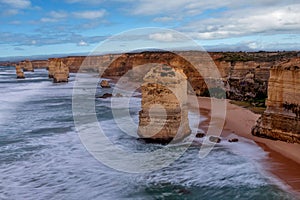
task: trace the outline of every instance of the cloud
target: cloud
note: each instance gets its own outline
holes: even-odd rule
[[[9,24],[16,25],[22,24],[21,23],[21,21],[17,20],[12,20],[14,21],[10,21]]]
[[[167,32],[163,33],[154,33],[149,35],[149,39],[152,40],[153,40],[161,42],[179,42],[183,40],[183,38],[180,38],[179,34],[174,35],[174,34]]]
[[[51,11],[49,14],[49,16],[54,18],[59,19],[66,18],[68,15],[68,13],[64,11]]]
[[[40,19],[40,22],[45,23],[56,22],[59,20],[54,18],[52,18],[44,17]]]
[[[176,0],[168,1],[168,3],[162,3],[161,0],[137,0],[135,1],[129,1],[131,9],[128,12],[135,15],[170,15],[175,16],[182,15],[187,16],[194,15],[198,15],[207,10],[217,10],[220,8],[224,8],[235,9],[240,8],[251,7],[254,9],[260,7],[268,7],[276,5],[284,5],[296,2],[292,0],[287,0],[283,2],[275,0],[258,0],[252,1],[250,5],[248,1],[233,0],[229,1],[219,0],[201,1],[197,0]]]
[[[21,10],[27,9],[31,8],[31,2],[28,0],[0,0],[0,8],[2,11],[0,15],[1,16],[8,16],[8,17],[19,14]]]
[[[152,20],[155,22],[167,22],[172,21],[175,19],[172,17],[157,17]]]
[[[76,3],[92,4],[100,4],[105,0],[101,1],[103,0],[87,0],[89,1],[85,0],[65,0],[66,2],[71,4]]]
[[[54,31],[54,32],[47,34],[30,34],[18,33],[0,32],[0,47],[2,44],[19,47],[30,46],[43,46],[61,44],[74,44],[78,46],[86,46],[90,44],[92,44],[99,43],[109,37],[107,36],[85,36],[78,34],[68,32],[68,33],[64,32]]]
[[[95,19],[105,17],[103,16],[107,13],[106,12],[105,10],[100,10],[96,11],[87,11],[73,12],[73,16],[77,18],[88,19]]]
[[[20,9],[25,9],[30,7],[31,6],[31,2],[28,0],[0,0],[0,3],[2,3],[7,5],[13,8]]]
[[[292,33],[299,33],[300,27],[300,14],[299,10],[300,8],[300,4],[296,4],[292,6],[284,6],[277,8],[262,8],[254,10],[252,9],[245,9],[236,11],[234,10],[223,13],[220,17],[216,18],[204,19],[190,22],[182,27],[178,27],[179,30],[186,33],[191,37],[195,39],[217,39],[233,37],[256,34],[269,34]]]
[[[44,23],[48,23],[57,22],[63,20],[68,17],[68,13],[64,11],[52,11],[48,13],[47,16],[48,17],[44,17],[40,19],[40,22]]]
[[[88,43],[82,40],[76,44],[78,45],[76,46],[88,46]]]
[[[19,51],[24,51],[26,49],[19,47],[15,47],[14,50]]]
[[[2,13],[2,15],[7,16],[17,15],[19,12],[19,10],[15,9],[6,9],[8,10],[4,10]]]

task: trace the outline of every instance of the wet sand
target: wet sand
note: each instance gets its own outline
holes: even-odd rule
[[[281,180],[286,184],[287,188],[292,188],[296,192],[300,194],[300,144],[293,144],[280,141],[271,140],[263,138],[256,137],[251,134],[251,129],[255,124],[260,115],[254,113],[246,109],[230,103],[226,100],[227,109],[226,110],[226,116],[224,128],[221,136],[227,139],[232,138],[232,133],[237,135],[254,141],[269,154],[266,162],[262,164],[266,166],[266,170],[274,175]],[[210,120],[211,102],[211,98],[202,97],[198,97],[199,107],[201,115],[205,115],[208,119],[200,124],[201,128],[206,132]]]

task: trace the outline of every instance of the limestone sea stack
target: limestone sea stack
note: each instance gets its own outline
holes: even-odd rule
[[[269,82],[268,86],[268,90],[267,109],[258,120],[256,126],[252,130],[253,135],[295,143],[300,143],[300,57],[294,58],[276,65],[271,69]]]
[[[189,126],[188,117],[188,112],[186,104],[187,102],[187,78],[181,69],[174,69],[166,65],[160,64],[151,69],[144,77],[144,82],[141,87],[142,97],[142,109],[139,113],[139,122],[138,135],[142,138],[149,141],[166,143],[164,142],[169,142],[174,139],[174,141],[179,140],[189,135],[191,131]]]
[[[24,79],[25,78],[24,71],[23,73],[22,69],[20,65],[16,65],[16,71],[17,79]]]
[[[66,64],[65,64],[61,61],[60,61],[56,63],[56,67],[54,72],[53,75],[53,82],[56,83],[64,82],[68,82],[69,74],[69,69]]]
[[[110,88],[111,87],[108,81],[107,80],[103,80],[100,82],[100,86],[103,88]]]
[[[60,62],[61,60],[58,58],[51,58],[47,61],[49,61],[48,72],[48,76],[49,78],[53,78],[55,70],[56,70],[57,66]]]
[[[20,68],[23,68],[23,71],[27,71],[34,72],[34,69],[32,63],[28,60],[26,60],[21,62],[18,64],[22,67]]]

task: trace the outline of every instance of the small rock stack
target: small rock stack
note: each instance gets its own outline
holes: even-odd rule
[[[57,58],[53,58],[55,59],[49,59],[49,61],[48,74],[49,78],[53,78],[53,82],[55,83],[64,82],[68,82],[69,74],[69,68],[62,62],[63,61]]]
[[[58,63],[58,59],[56,58],[52,58],[48,60],[49,62],[48,69],[47,67],[48,71],[48,76],[49,78],[53,78],[54,73],[56,68],[56,63]]]
[[[19,63],[19,64],[25,73],[27,71],[34,72],[34,69],[32,63],[28,60],[26,60]]]
[[[100,82],[100,86],[103,88],[111,88],[111,87],[108,81],[107,80],[103,80]]]
[[[182,70],[176,69],[176,70],[166,65],[158,64],[160,65],[154,67],[148,72],[144,78],[144,82],[141,87],[142,95],[142,109],[139,114],[139,122],[138,135],[145,140],[164,143],[173,140],[179,140],[189,135],[191,131],[189,126],[188,117],[188,111],[186,106],[187,98],[187,78]]]
[[[54,73],[53,82],[57,83],[62,82],[68,82],[69,74],[69,70],[67,66],[61,61],[60,62],[55,72]]]
[[[16,67],[16,71],[17,79],[24,79],[25,77],[24,72],[22,70],[21,66],[17,64],[15,67]]]

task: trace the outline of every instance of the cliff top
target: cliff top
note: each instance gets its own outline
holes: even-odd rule
[[[299,71],[298,70],[300,71],[300,57],[294,57],[296,58],[292,58],[286,61],[281,62],[279,63],[273,67],[271,68],[273,69],[284,70],[297,71],[295,70]]]

